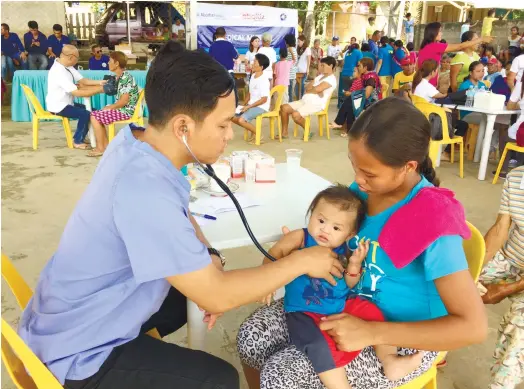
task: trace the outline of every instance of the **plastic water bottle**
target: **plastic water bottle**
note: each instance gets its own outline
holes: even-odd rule
[[[466,92],[466,101],[465,106],[470,107],[474,106],[473,105],[473,103],[475,91],[473,86],[470,86],[468,90]]]

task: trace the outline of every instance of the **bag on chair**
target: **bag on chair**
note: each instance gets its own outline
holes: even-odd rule
[[[352,102],[352,106],[355,119],[358,118],[364,109],[366,104],[365,89],[360,89],[352,92],[350,97]]]
[[[103,86],[103,89],[105,94],[111,96],[113,96],[117,94],[118,82],[115,76],[107,76],[107,75],[103,77],[105,78],[103,79],[107,81]]]
[[[448,94],[448,96],[447,97],[435,100],[435,104],[441,105],[448,104],[461,105],[465,105],[466,101],[466,90],[455,92]]]
[[[429,120],[431,127],[431,139],[436,140],[443,140],[443,126],[442,121],[439,115],[431,113],[429,116]],[[448,128],[447,130],[450,138],[454,138],[454,132],[452,122],[452,116],[450,112],[446,112],[447,120],[448,124]]]

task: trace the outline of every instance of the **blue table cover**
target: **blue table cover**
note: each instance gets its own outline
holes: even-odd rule
[[[45,99],[47,92],[47,87],[48,71],[40,70],[19,70],[14,73],[12,86],[11,109],[12,113],[11,116],[13,121],[18,122],[30,122],[32,119],[32,115],[29,109],[28,103],[21,87],[21,84],[25,84],[31,88],[42,105],[46,109]],[[115,102],[115,96],[109,96],[102,93],[91,97],[92,110],[97,110]],[[86,78],[96,80],[102,80],[105,75],[113,74],[108,71],[80,70],[80,74]],[[133,70],[128,72],[134,77],[139,88],[144,89],[146,81],[146,71]],[[148,110],[144,101],[144,116],[148,118]],[[78,98],[74,100],[83,104],[83,98]]]

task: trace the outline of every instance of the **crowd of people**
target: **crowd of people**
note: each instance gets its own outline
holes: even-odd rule
[[[211,327],[218,314],[262,298],[269,303],[249,316],[238,331],[237,346],[249,386],[276,389],[390,387],[408,382],[429,369],[439,355],[435,350],[451,350],[484,341],[488,322],[481,303],[496,303],[509,296],[513,304],[502,322],[492,370],[491,389],[514,389],[522,379],[524,267],[522,194],[524,166],[507,173],[499,217],[486,236],[486,264],[481,276],[481,299],[470,274],[461,241],[469,234],[461,204],[442,192],[428,152],[431,136],[430,122],[411,102],[414,95],[429,102],[476,88],[489,88],[501,82],[508,88],[508,108],[524,108],[524,55],[513,46],[496,56],[487,23],[480,37],[468,26],[458,45],[443,42],[440,22],[427,24],[419,52],[413,46],[413,21],[408,13],[404,22],[406,41],[385,36],[370,17],[364,43],[352,38],[348,47],[342,49],[335,35],[325,53],[316,39],[311,48],[307,36],[286,35],[282,47],[272,47],[272,34],[252,37],[244,60],[248,91],[241,102],[233,75],[241,57],[222,27],[217,28],[208,54],[169,42],[161,49],[150,67],[145,92],[150,113],[148,128],[128,126],[109,145],[105,126],[132,117],[139,98],[137,83],[126,69],[127,56],[118,50],[106,55],[94,44],[89,66],[115,74],[114,91],[110,91],[110,80],[89,80],[77,72],[78,49],[57,36],[46,38],[31,21],[23,43],[2,24],[2,38],[9,42],[7,55],[2,44],[7,69],[16,65],[43,68],[50,66],[46,104],[49,111],[60,116],[78,119],[73,148],[89,150],[86,136],[91,123],[97,145],[87,156],[104,156],[105,169],[98,169],[71,219],[55,255],[44,270],[32,300],[21,318],[19,334],[67,389],[97,385],[115,388],[212,386],[235,389],[240,385],[236,370],[220,359],[146,336],[146,332],[155,327],[162,337],[179,329],[186,321],[186,297],[203,307]],[[287,232],[269,253],[279,260],[253,269],[225,271],[222,254],[210,246],[188,209],[189,185],[179,170],[196,157],[204,163],[216,163],[233,134],[232,122],[251,132],[250,142],[256,141],[253,120],[271,109],[274,86],[284,89],[280,111],[283,138],[288,138],[290,119],[303,128],[307,117],[324,110],[338,87],[338,114],[330,125],[348,139],[348,150],[356,178],[350,188],[335,186],[319,193],[310,206],[308,228]],[[74,101],[74,97],[88,97],[100,93],[116,94],[116,102],[93,113]],[[423,241],[402,265],[391,253],[405,238],[418,234]],[[524,112],[506,131],[509,139],[515,139],[524,122]],[[89,251],[70,236],[103,242]],[[344,268],[335,254],[347,254],[347,241],[355,244]],[[274,290],[287,287],[285,300],[270,302]],[[476,123],[479,115],[463,111],[458,121]],[[310,304],[325,292],[326,304]],[[428,225],[435,225],[435,234],[425,236]],[[383,233],[388,234],[394,244],[382,243]],[[464,127],[456,126],[456,135],[465,135]],[[427,211],[438,204],[441,214]],[[338,65],[341,69],[339,81],[335,76]]]

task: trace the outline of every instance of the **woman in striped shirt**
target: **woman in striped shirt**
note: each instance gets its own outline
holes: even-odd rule
[[[524,326],[524,165],[508,173],[503,189],[499,214],[496,222],[486,235],[486,264],[480,277],[480,287],[485,304],[495,304],[508,297],[511,303],[510,308],[503,318],[499,330],[499,335],[494,354],[494,363],[491,369],[491,379],[490,388],[514,389],[519,383],[524,381]]]

